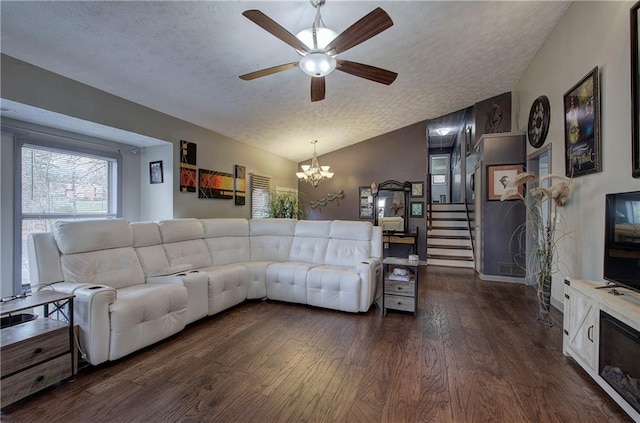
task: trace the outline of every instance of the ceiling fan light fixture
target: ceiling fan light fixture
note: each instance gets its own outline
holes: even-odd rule
[[[339,35],[334,31],[328,28],[324,27],[317,27],[316,29],[317,49],[314,43],[313,34],[314,28],[309,28],[305,29],[296,34],[296,38],[297,38],[301,41],[312,51],[324,50],[327,45],[334,39]],[[303,55],[304,53],[298,50],[296,50],[299,54]]]
[[[328,54],[324,53],[311,53],[301,59],[299,63],[300,69],[308,75],[315,77],[322,77],[327,75],[335,69],[337,64],[336,60]]]
[[[446,127],[442,127],[435,130],[440,136],[444,136],[448,134],[451,130],[451,128]]]

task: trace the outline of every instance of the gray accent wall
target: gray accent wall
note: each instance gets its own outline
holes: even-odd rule
[[[338,219],[349,220],[359,220],[359,186],[371,186],[374,181],[379,183],[387,180],[408,181],[423,181],[425,185],[424,197],[409,200],[426,202],[427,189],[426,180],[426,120],[344,148],[318,157],[320,165],[329,165],[335,176],[330,180],[321,182],[317,188],[303,182],[298,183],[300,198],[308,213],[309,219],[316,220]],[[424,261],[426,252],[426,218],[409,218],[409,228],[419,227],[419,255]],[[327,205],[320,208],[313,209],[309,207],[310,201],[318,201],[322,198],[326,199],[328,194],[344,190],[344,199],[327,201]],[[317,149],[321,149],[320,142]],[[299,164],[311,163],[307,161]]]

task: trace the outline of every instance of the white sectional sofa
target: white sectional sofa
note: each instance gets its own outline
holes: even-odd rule
[[[52,289],[75,294],[75,320],[80,328],[79,344],[88,362],[95,365],[117,359],[179,332],[187,324],[222,311],[249,299],[265,298],[351,312],[366,312],[373,303],[377,285],[381,282],[382,230],[368,222],[344,221],[300,221],[284,219],[260,219],[222,218],[218,219],[175,219],[156,222],[128,222],[122,219],[56,222],[52,232],[30,234],[28,241],[31,283],[37,289]]]

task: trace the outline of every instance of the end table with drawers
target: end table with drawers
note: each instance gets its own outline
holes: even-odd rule
[[[409,260],[406,258],[388,257],[383,260],[384,277],[383,280],[383,314],[386,314],[387,310],[394,310],[410,312],[417,316],[418,304],[418,284],[419,264],[419,260]]]
[[[73,313],[73,295],[52,291],[40,291],[31,295],[4,300],[0,307],[0,316],[2,320],[2,327],[0,331],[0,361],[2,390],[0,396],[0,405],[4,407],[38,391],[74,376],[75,368],[75,353]],[[42,315],[30,314],[36,312],[42,306]]]

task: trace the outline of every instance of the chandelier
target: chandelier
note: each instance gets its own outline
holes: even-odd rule
[[[314,145],[314,150],[312,158],[311,165],[306,164],[300,166],[303,172],[296,172],[296,176],[297,176],[299,180],[309,182],[313,187],[317,187],[320,182],[326,179],[331,179],[335,173],[329,171],[330,166],[320,166],[318,162],[317,154],[316,149],[317,139],[311,143]]]

